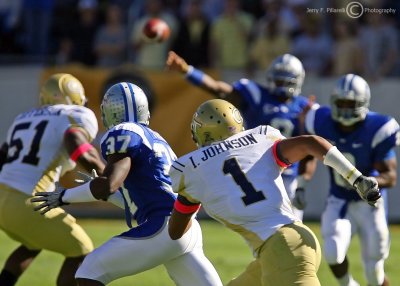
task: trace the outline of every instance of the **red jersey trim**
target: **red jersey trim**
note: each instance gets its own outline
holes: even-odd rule
[[[277,164],[281,167],[285,168],[291,165],[289,164],[287,164],[280,159],[277,154],[277,146],[281,140],[276,140],[272,148],[274,158]]]

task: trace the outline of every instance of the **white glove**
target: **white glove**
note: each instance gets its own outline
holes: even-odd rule
[[[376,178],[372,177],[368,177],[361,175],[363,176],[358,177],[354,183],[354,187],[355,187],[357,192],[362,199],[372,206],[375,206],[375,203],[380,199],[381,195]]]
[[[80,171],[77,171],[78,175],[82,178],[80,179],[75,179],[74,181],[79,184],[83,184],[88,182],[92,180],[97,177],[98,177],[98,175],[95,169],[92,169],[91,174],[92,175],[89,175]]]
[[[292,201],[292,205],[297,209],[300,210],[304,210],[307,204],[305,193],[305,189],[301,187],[298,187],[295,191],[295,195]]]

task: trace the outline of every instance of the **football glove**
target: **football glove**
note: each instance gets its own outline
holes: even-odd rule
[[[373,177],[368,177],[361,175],[363,176],[358,177],[354,183],[353,187],[354,186],[357,192],[362,199],[372,206],[375,206],[375,203],[380,199],[381,195],[380,190],[379,191],[377,180]]]
[[[66,188],[60,186],[58,182],[55,184],[56,188],[53,192],[37,192],[31,200],[32,204],[33,203],[37,202],[42,203],[34,207],[35,212],[36,211],[40,211],[40,214],[44,214],[53,209],[63,205],[67,205],[68,203],[63,202],[62,199],[66,190]]]
[[[295,195],[292,201],[292,205],[299,210],[304,210],[307,204],[306,199],[305,193],[305,189],[301,187],[298,187],[295,192]]]

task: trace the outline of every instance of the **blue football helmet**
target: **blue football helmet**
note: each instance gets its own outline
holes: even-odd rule
[[[124,122],[134,122],[148,125],[150,116],[147,97],[141,88],[131,83],[123,82],[112,85],[109,89],[108,89],[103,98],[101,105],[102,120],[104,125],[107,129]]]
[[[332,93],[330,98],[332,113],[332,118],[336,121],[346,126],[350,126],[356,123],[364,120],[369,110],[370,98],[370,89],[368,83],[360,76],[353,74],[346,74],[339,79]]]
[[[267,71],[267,87],[269,88],[273,95],[280,97],[289,98],[299,95],[304,81],[305,73],[303,66],[300,60],[296,57],[292,55],[288,54],[283,55],[278,57],[274,60],[270,66]]]

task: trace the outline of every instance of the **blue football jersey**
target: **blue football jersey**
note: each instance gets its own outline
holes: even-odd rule
[[[269,125],[279,130],[287,138],[300,135],[298,116],[308,104],[308,99],[303,96],[294,96],[291,101],[284,103],[280,102],[268,89],[253,81],[246,79],[241,79],[233,83],[233,87],[235,91],[239,92],[242,97],[242,106],[239,106],[247,128],[254,128],[260,125]],[[283,176],[297,176],[298,163],[296,163],[284,171]]]
[[[101,140],[101,150],[103,158],[107,160],[107,156],[116,153],[128,153],[131,158],[132,166],[130,171],[121,188],[126,204],[126,208],[137,209],[134,217],[139,224],[151,217],[158,216],[170,216],[176,196],[173,192],[171,186],[171,181],[168,173],[173,160],[177,157],[168,144],[158,133],[143,125],[130,122],[126,122],[116,126],[106,132]],[[132,208],[132,204],[137,207]]]
[[[328,140],[339,149],[350,162],[354,164],[359,171],[364,175],[369,176],[375,176],[379,173],[373,168],[374,163],[383,161],[395,157],[394,147],[400,144],[400,138],[399,125],[394,118],[373,112],[369,112],[364,120],[355,131],[349,133],[341,132],[337,127],[336,123],[331,116],[331,109],[328,107],[322,107],[316,110],[310,110],[306,117],[306,131],[311,134],[316,134]],[[350,190],[353,188],[336,172],[329,168],[330,176],[330,193],[339,198],[350,200],[359,200],[361,199],[356,192]]]

